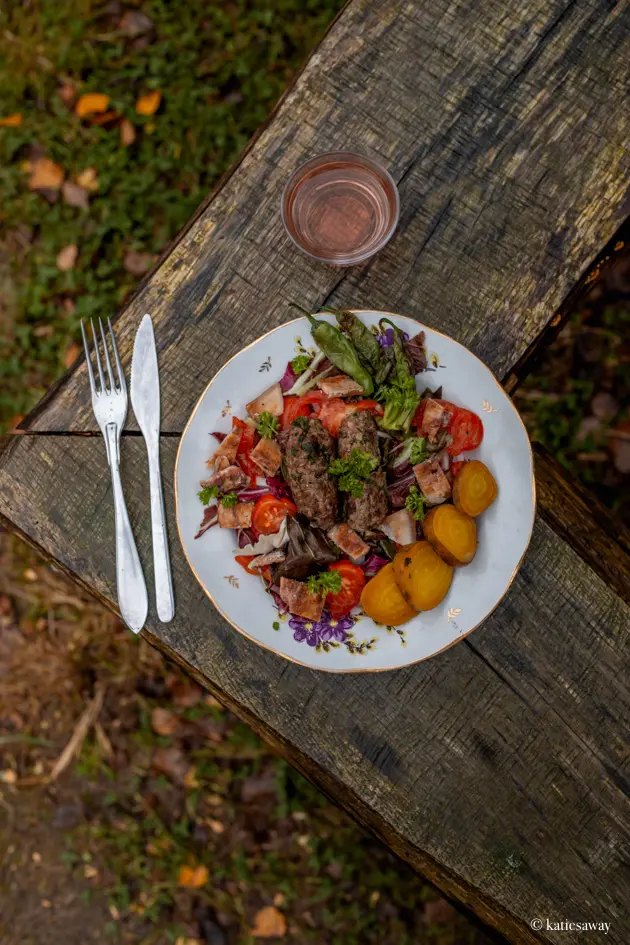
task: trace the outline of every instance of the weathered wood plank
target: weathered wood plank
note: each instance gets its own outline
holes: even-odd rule
[[[627,868],[629,761],[627,732],[630,608],[545,521],[545,488],[531,548],[508,596],[493,616],[463,643],[424,663],[394,673],[331,677],[290,664],[248,642],[220,618],[192,577],[175,540],[171,541],[178,612],[174,623],[164,627],[151,617],[147,636],[166,653],[180,661],[330,795],[451,896],[457,898],[515,942],[563,942],[563,933],[529,930],[532,917],[602,918],[612,923],[608,941],[627,942],[629,933]],[[98,437],[25,436],[15,440],[0,466],[0,510],[7,519],[111,604],[114,596],[113,513],[102,442]],[[144,443],[130,435],[123,442],[123,464],[131,515],[148,579],[152,582]],[[177,438],[162,438],[171,538],[174,534],[172,476]],[[592,529],[597,549],[607,540]]]
[[[501,0],[375,0],[353,0],[311,60],[267,130],[118,321],[124,358],[128,364],[135,327],[145,310],[153,313],[163,372],[164,430],[180,431],[210,375],[243,345],[288,318],[287,303],[294,299],[314,309],[325,302],[402,311],[446,331],[470,346],[500,376],[505,376],[534,341],[575,282],[630,211],[628,136],[630,129],[630,4],[605,0],[537,0],[507,5]],[[292,248],[278,218],[280,194],[289,173],[305,157],[332,148],[353,148],[385,162],[399,183],[402,202],[401,222],[395,239],[374,261],[348,271],[317,265]],[[37,430],[94,430],[94,421],[86,399],[84,365],[79,365],[26,425]]]

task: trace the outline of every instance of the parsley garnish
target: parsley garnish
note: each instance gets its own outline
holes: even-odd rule
[[[329,467],[329,473],[333,476],[338,477],[338,487],[341,491],[348,492],[356,498],[362,498],[365,482],[370,480],[372,474],[379,464],[378,459],[368,453],[355,448],[348,457],[334,460]]]
[[[426,445],[426,439],[423,437],[416,437],[411,441],[410,448],[410,453],[409,460],[411,465],[415,465],[423,461],[427,457],[428,453]]]
[[[382,402],[385,407],[383,417],[379,419],[379,424],[383,430],[401,430],[405,432],[409,430],[414,415],[420,400],[420,395],[416,392],[415,381],[412,377],[406,377],[390,385],[381,387],[376,394],[376,399]]]
[[[296,356],[291,362],[293,373],[297,376],[299,376],[305,372],[311,363],[311,356],[307,354],[302,354]]]
[[[256,430],[263,439],[271,439],[275,437],[278,432],[280,427],[280,420],[268,411],[265,411],[256,417]]]
[[[302,431],[307,432],[309,427],[309,418],[302,416],[296,418],[291,425],[296,426],[302,430]]]
[[[236,493],[228,493],[221,496],[220,501],[222,506],[226,508],[230,508],[236,505],[238,501],[238,497]]]
[[[425,516],[427,503],[425,497],[421,494],[416,486],[412,486],[406,499],[405,506],[411,513],[415,520],[423,523]]]
[[[341,574],[336,570],[331,570],[312,575],[307,580],[307,588],[313,593],[339,593],[342,588],[342,581]]]
[[[198,496],[204,506],[208,505],[211,499],[218,497],[219,493],[219,489],[217,485],[212,486],[208,486],[204,487],[198,492]]]

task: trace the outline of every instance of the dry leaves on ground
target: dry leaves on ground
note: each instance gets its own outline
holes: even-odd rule
[[[84,188],[89,191],[94,191],[98,190],[98,170],[94,167],[87,167],[76,176],[76,182],[79,186]]]
[[[167,736],[173,735],[177,730],[179,726],[179,719],[175,714],[164,708],[157,707],[153,709],[151,719],[153,729],[156,734]]]
[[[151,116],[157,111],[160,105],[162,96],[160,91],[156,90],[139,97],[136,103],[136,113],[145,116]]]
[[[130,250],[125,253],[123,260],[123,265],[127,272],[137,277],[144,275],[149,269],[153,263],[155,258],[152,253]]]
[[[59,96],[66,107],[70,108],[74,103],[76,96],[76,88],[70,83],[63,83],[57,90],[57,95]]]
[[[28,184],[29,190],[37,190],[44,189],[56,191],[60,189],[65,176],[64,169],[48,158],[43,157],[27,163],[27,168],[30,173]]]
[[[78,247],[74,244],[70,244],[59,251],[56,258],[56,264],[58,269],[63,272],[68,271],[74,268],[78,254]]]
[[[613,460],[616,470],[623,474],[630,474],[630,419],[621,422],[617,427],[611,430],[610,449],[613,456]]]
[[[202,696],[202,689],[198,684],[186,678],[182,678],[174,674],[170,674],[166,680],[166,686],[175,705],[182,708],[189,708],[197,705]]]
[[[147,32],[153,28],[153,21],[146,15],[138,10],[128,10],[121,19],[118,28],[120,32],[129,37],[135,37]]]
[[[284,936],[288,927],[284,916],[278,909],[273,906],[268,906],[260,910],[254,917],[254,924],[250,932],[253,937],[262,938],[275,938]]]
[[[127,147],[133,144],[136,138],[136,131],[132,122],[124,118],[120,124],[120,138],[122,147]]]
[[[173,781],[183,785],[189,769],[189,765],[183,752],[179,747],[173,746],[157,748],[153,755],[152,763],[153,769],[165,775]]]
[[[68,346],[64,354],[63,361],[64,365],[68,370],[76,360],[79,354],[80,349],[77,343],[72,342]]]
[[[0,127],[19,127],[22,123],[23,117],[21,113],[15,113],[0,119]]]
[[[65,180],[62,186],[62,196],[66,204],[70,206],[88,210],[89,208],[89,193],[87,189],[69,180]]]
[[[87,93],[80,96],[75,106],[75,113],[82,118],[95,114],[103,113],[107,111],[108,105],[110,100],[109,96],[101,93]]]
[[[185,865],[180,868],[178,875],[178,884],[180,887],[193,888],[201,888],[208,882],[209,874],[207,867],[201,863],[194,866]]]

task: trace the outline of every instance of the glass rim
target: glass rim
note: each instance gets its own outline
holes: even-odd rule
[[[338,267],[355,265],[364,262],[379,252],[390,240],[398,225],[400,213],[400,197],[396,182],[389,171],[378,162],[361,153],[352,151],[332,151],[319,154],[303,162],[292,172],[283,189],[281,200],[281,218],[286,233],[293,244],[304,254],[314,260]],[[305,248],[293,234],[288,226],[288,196],[298,180],[304,177],[306,172],[320,163],[334,159],[342,163],[360,162],[370,170],[383,176],[391,186],[394,197],[394,211],[390,225],[375,245],[368,250],[338,259],[332,259],[328,256],[316,254]]]

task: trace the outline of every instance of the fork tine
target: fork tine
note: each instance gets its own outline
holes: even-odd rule
[[[107,371],[110,384],[110,388],[112,392],[115,392],[116,388],[115,386],[109,354],[106,336],[104,330],[101,318],[99,316],[99,326],[103,345]]]
[[[101,387],[101,392],[106,392],[106,387],[99,352],[99,340],[94,324],[93,319],[90,319],[94,344],[97,366]]]
[[[90,355],[88,343],[84,326],[83,320],[81,320],[81,330],[83,341],[86,361],[89,379],[92,395],[96,397],[97,391],[96,392],[95,380]]]
[[[111,324],[111,320],[108,318],[107,320],[109,331],[118,377],[118,383],[121,390],[126,390],[126,386],[125,377],[119,356],[115,335]]]

